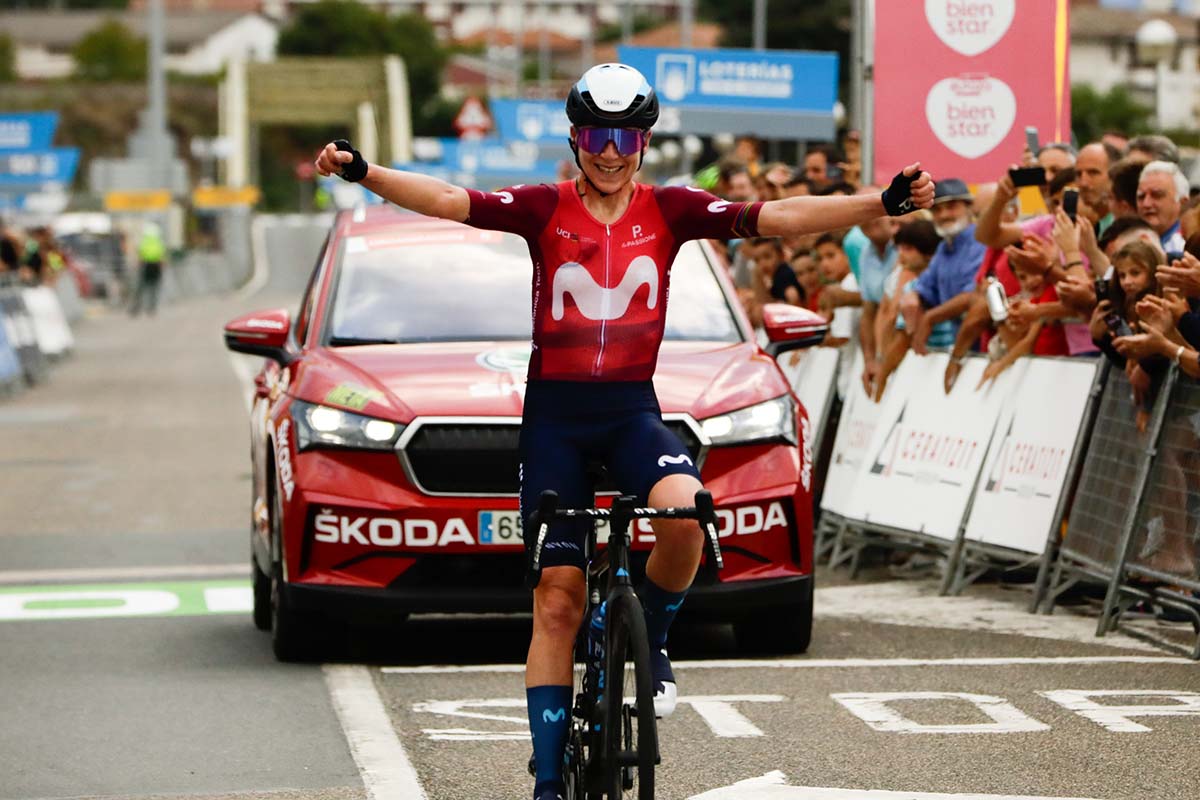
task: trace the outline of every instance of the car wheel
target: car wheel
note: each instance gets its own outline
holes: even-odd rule
[[[251,562],[253,597],[253,621],[256,628],[263,631],[270,631],[272,626],[271,597],[271,581],[269,576],[259,565],[252,549]]]
[[[270,628],[274,655],[280,662],[310,661],[314,655],[306,618],[290,604],[283,575],[282,533],[282,506],[277,492],[272,492],[271,527],[271,567],[269,585]]]
[[[794,654],[806,652],[811,641],[813,612],[813,582],[810,578],[798,602],[786,603],[771,609],[771,614],[752,614],[734,623],[734,632],[740,650],[745,652],[787,654]]]

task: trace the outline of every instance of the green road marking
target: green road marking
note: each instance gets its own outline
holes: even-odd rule
[[[252,589],[246,580],[218,580],[146,583],[64,585],[47,585],[0,588],[0,621],[142,617],[188,616],[248,613],[252,606]]]

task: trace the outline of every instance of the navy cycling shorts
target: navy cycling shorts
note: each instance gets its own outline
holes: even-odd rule
[[[527,546],[532,546],[536,535],[529,524],[529,515],[536,509],[541,492],[548,489],[558,492],[559,506],[582,508],[594,506],[593,479],[587,470],[591,462],[603,464],[613,485],[623,494],[634,496],[645,506],[652,487],[666,475],[683,474],[701,478],[685,445],[664,425],[652,382],[612,382],[530,381],[527,387],[520,438],[521,485],[520,504]],[[584,544],[591,520],[556,520],[548,533],[541,557],[541,566],[585,566]]]

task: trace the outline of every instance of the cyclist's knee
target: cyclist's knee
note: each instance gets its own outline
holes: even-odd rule
[[[563,579],[563,576],[550,576],[545,574],[534,595],[534,624],[548,635],[574,638],[581,624],[585,606],[585,589],[581,572],[570,568],[576,574],[574,578]]]

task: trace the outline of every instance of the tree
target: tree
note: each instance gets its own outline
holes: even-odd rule
[[[135,81],[144,80],[147,73],[147,48],[145,40],[135,36],[131,31],[115,19],[111,19],[90,32],[77,43],[71,52],[75,62],[75,78],[88,81]]]
[[[15,65],[15,48],[12,40],[10,36],[6,34],[0,34],[0,83],[11,82],[17,79]]]
[[[1103,95],[1089,85],[1079,84],[1071,88],[1071,100],[1072,129],[1076,139],[1081,144],[1097,141],[1107,131],[1116,130],[1132,136],[1150,130],[1151,110],[1139,104],[1125,87],[1115,86]]]
[[[438,42],[432,26],[424,17],[414,14],[390,17],[363,4],[346,0],[321,0],[300,9],[290,26],[281,31],[277,49],[278,55],[362,56],[395,54],[403,58],[407,69],[413,108],[419,124],[422,111],[439,93],[441,71],[447,58],[447,52]]]
[[[845,83],[849,65],[850,35],[852,28],[850,0],[822,0],[805,3],[803,10],[796,11],[793,0],[767,0],[766,47],[773,49],[836,51],[839,55],[840,82]],[[753,0],[700,0],[697,11],[700,18],[721,24],[725,29],[720,44],[725,47],[750,47],[753,42]]]

